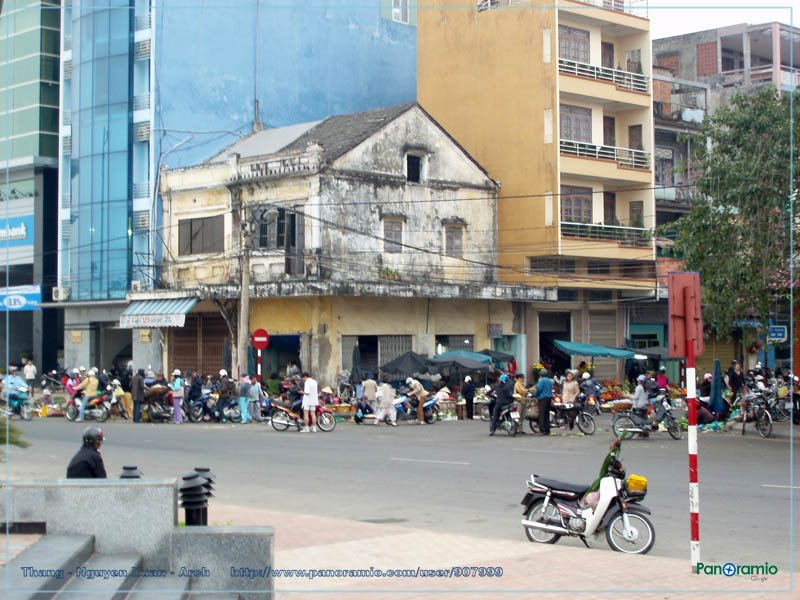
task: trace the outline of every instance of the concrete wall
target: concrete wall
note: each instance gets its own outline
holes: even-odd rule
[[[111,480],[83,480],[65,479],[52,481],[17,481],[0,483],[0,514],[9,516],[12,523],[46,522],[47,534],[82,534],[95,536],[95,552],[103,554],[134,552],[143,556],[145,568],[162,568],[170,559],[170,535],[178,523],[177,490],[176,479]]]
[[[262,120],[268,128],[321,119],[328,115],[354,112],[414,100],[416,95],[416,27],[394,22],[382,15],[383,0],[321,0],[310,3],[288,3],[282,0],[261,0],[257,19],[256,0],[238,0],[235,10],[226,2],[187,3],[183,0],[159,0],[156,10],[154,46],[156,80],[152,83],[158,100],[155,128],[194,132],[195,138],[165,159],[165,164],[176,167],[191,164],[210,156],[237,138],[219,134],[225,131],[248,132],[254,116],[254,79],[258,84]],[[163,143],[165,149],[187,135],[177,134]],[[256,28],[260,33],[256,51]]]

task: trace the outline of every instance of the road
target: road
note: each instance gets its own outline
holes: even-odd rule
[[[209,466],[217,476],[216,502],[308,514],[317,514],[498,539],[525,539],[519,522],[525,482],[532,472],[568,481],[589,482],[595,478],[611,437],[609,416],[602,415],[595,436],[554,435],[549,438],[527,435],[510,438],[501,433],[489,438],[485,422],[442,422],[429,426],[402,425],[396,428],[339,423],[332,433],[305,434],[275,431],[268,425],[142,424],[114,421],[102,425],[108,440],[102,450],[109,475],[116,476],[124,465],[135,464],[149,477],[177,477],[197,466]],[[762,439],[750,429],[744,438],[738,433],[700,433],[701,547],[704,562],[767,561],[785,568],[789,566],[789,485],[800,486],[800,477],[789,480],[789,424],[776,425],[774,438]],[[648,476],[649,488],[645,504],[652,509],[657,536],[653,555],[688,559],[689,536],[687,444],[662,434],[624,444],[622,459],[628,472]],[[83,426],[57,418],[18,422],[31,446],[26,449],[11,448],[7,467],[10,478],[62,478],[67,462],[79,445]],[[590,543],[609,552],[603,538]],[[579,540],[563,539],[558,544],[582,545]],[[793,428],[796,448],[799,427]]]

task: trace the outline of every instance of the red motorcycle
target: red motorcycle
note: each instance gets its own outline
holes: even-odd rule
[[[272,427],[277,431],[285,431],[291,426],[295,427],[299,432],[304,426],[303,415],[293,412],[290,405],[272,401],[271,420]],[[316,406],[316,421],[317,425],[321,431],[326,432],[332,431],[336,425],[336,420],[333,413],[329,410],[327,406],[321,404]]]
[[[89,402],[84,411],[84,420],[96,420],[99,422],[104,422],[109,418],[111,401],[109,391],[101,393],[93,398],[86,398],[82,390],[71,396],[65,411],[65,418],[71,422],[77,419],[80,413],[80,403]]]

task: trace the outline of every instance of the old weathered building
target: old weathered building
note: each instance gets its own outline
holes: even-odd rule
[[[408,104],[254,133],[231,146],[202,165],[162,172],[166,252],[161,274],[162,290],[135,296],[122,325],[135,327],[184,325],[171,328],[165,343],[165,368],[192,368],[210,372],[225,364],[224,355],[234,339],[245,275],[250,274],[248,332],[263,327],[272,337],[263,368],[269,372],[281,370],[291,358],[332,384],[339,371],[350,367],[354,345],[358,342],[363,367],[370,371],[408,350],[431,354],[448,349],[480,349],[488,347],[511,351],[524,361],[524,302],[547,299],[544,287],[500,284],[496,274],[497,186],[482,167],[417,104]],[[171,308],[164,308],[168,298],[175,299]]]

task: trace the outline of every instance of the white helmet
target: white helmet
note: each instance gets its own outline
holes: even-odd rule
[[[116,386],[121,386],[121,382],[117,379],[114,379],[112,382],[113,385]]]
[[[591,378],[591,374],[587,371],[588,372],[584,372],[582,376],[582,379],[589,379]]]
[[[464,383],[471,382],[472,380],[470,376],[466,376],[464,380],[466,382]]]
[[[81,371],[77,368],[73,368],[72,373],[75,374],[79,374],[80,372]]]
[[[408,377],[405,382],[407,386],[408,385],[412,385],[413,383],[413,379],[410,377]]]
[[[221,369],[219,372],[220,377],[227,377],[228,375],[227,371],[225,369]]]
[[[174,376],[179,376],[181,375],[181,371],[179,369],[175,369],[172,374]]]
[[[94,376],[97,374],[97,370],[93,367],[94,368],[89,369],[88,374],[90,376]]]
[[[80,366],[79,369],[80,372],[85,372],[86,370],[87,369],[83,366]]]

